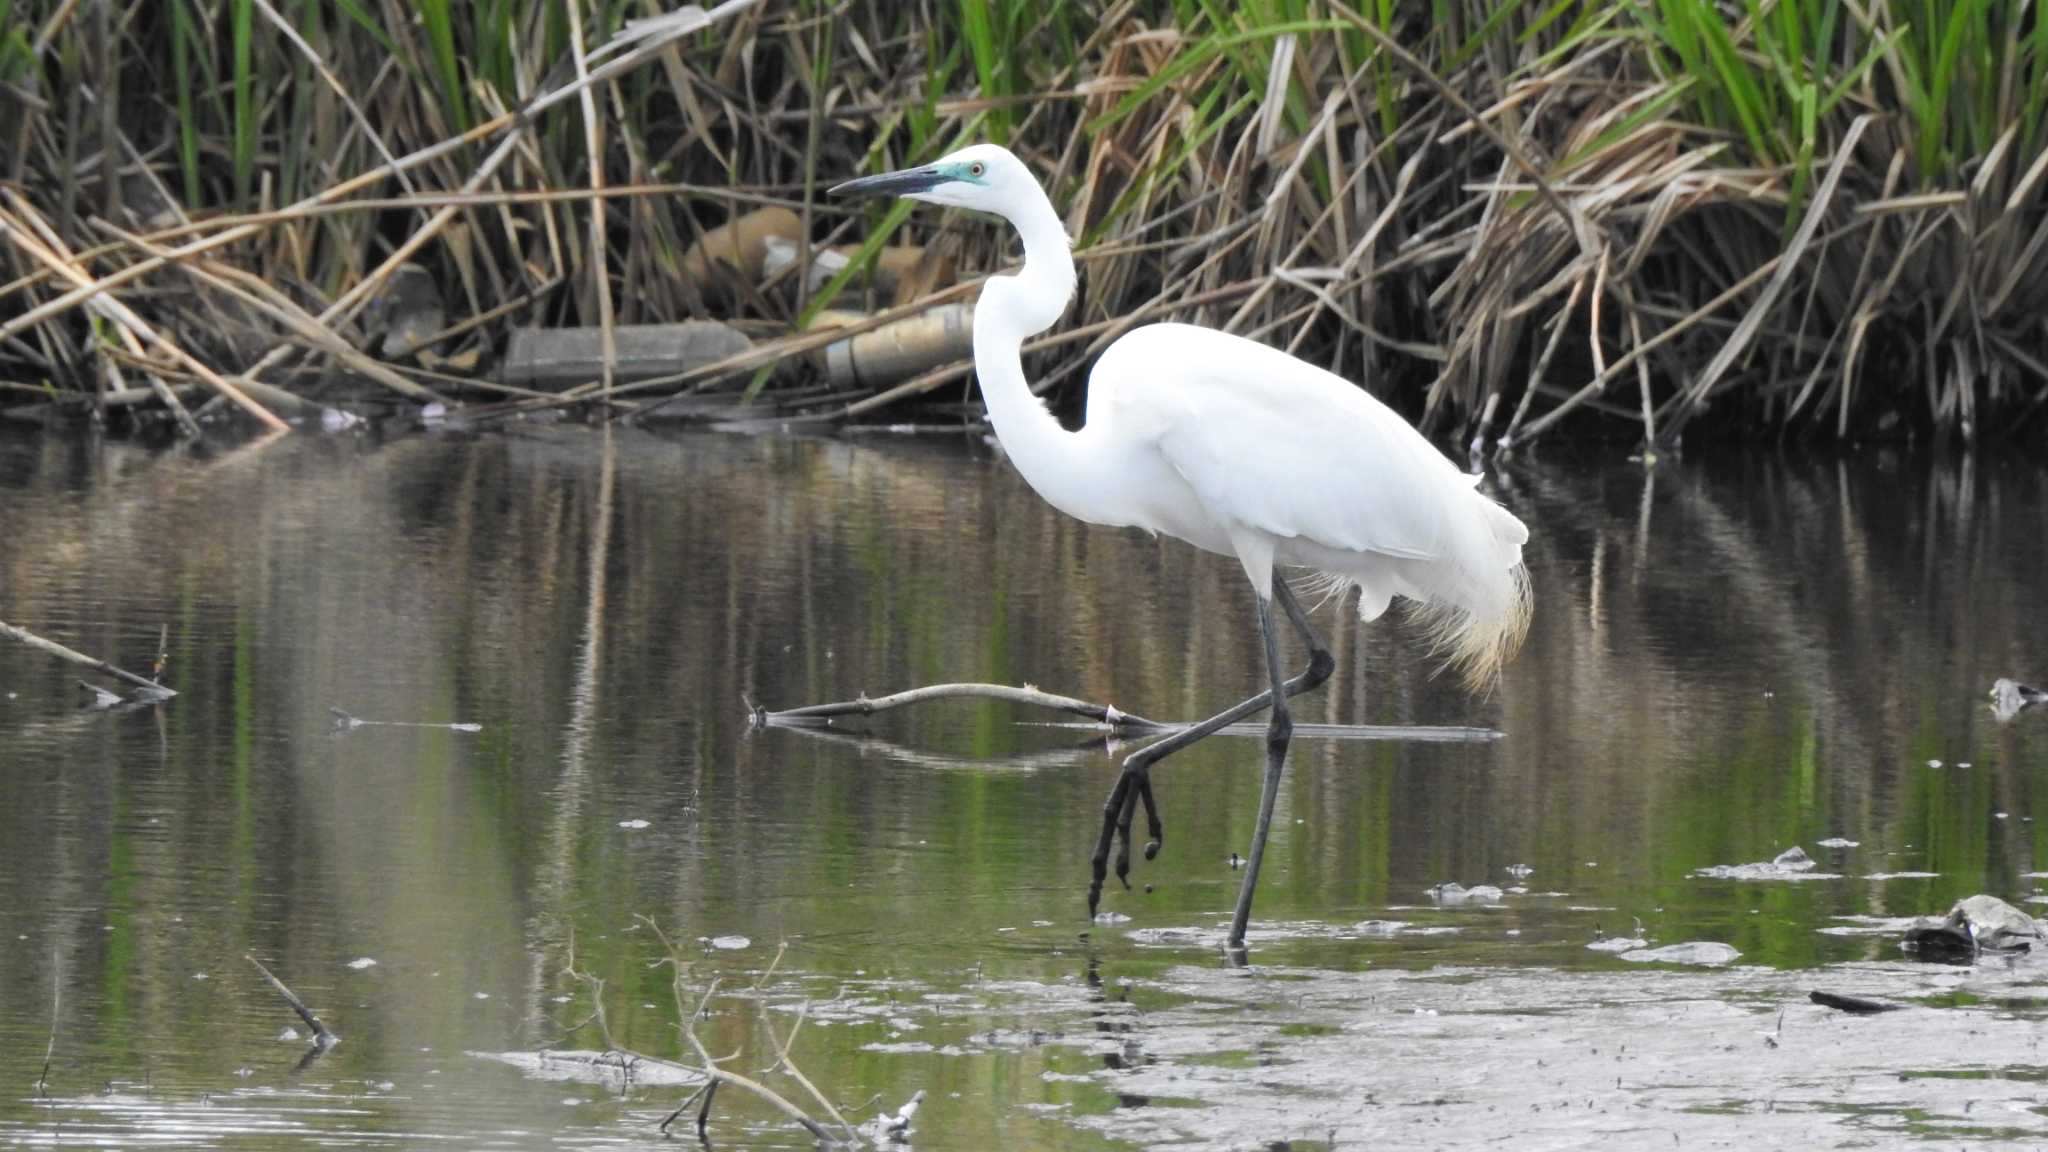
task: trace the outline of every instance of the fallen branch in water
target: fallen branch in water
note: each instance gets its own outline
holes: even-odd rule
[[[683,1031],[702,1063],[701,1070],[711,1078],[714,1084],[728,1083],[752,1093],[801,1126],[821,1143],[832,1144],[850,1141],[850,1131],[843,1137],[837,1137],[793,1103],[770,1088],[746,1077],[721,1068],[697,1034],[695,1025],[703,1016],[718,987],[718,982],[715,978],[707,988],[696,1009],[684,1022]],[[678,965],[675,975],[675,989],[679,1010],[682,1004],[682,971]],[[710,1103],[710,1090],[706,1091],[704,1106],[707,1111]],[[700,1112],[700,1132],[705,1121]]]
[[[851,1131],[852,1127],[838,1109],[797,1066],[790,1055],[790,1050],[807,1016],[808,1002],[800,1006],[788,1037],[778,1039],[765,1013],[760,1020],[777,1048],[777,1061],[767,1071],[783,1070],[804,1089],[827,1115],[842,1129]]]
[[[987,698],[1053,709],[1088,718],[1111,730],[1160,730],[1175,727],[1105,705],[1048,693],[1029,685],[1018,687],[981,683],[953,683],[921,687],[873,699],[863,695],[854,700],[817,704],[773,712],[746,701],[753,727],[828,725],[834,717],[853,715],[870,715],[931,700],[950,698]]]
[[[25,629],[0,621],[0,635],[4,635],[64,660],[91,669],[128,684],[137,689],[136,699],[152,701],[166,699],[175,696],[176,692],[151,680],[41,637]]]
[[[1023,688],[983,683],[955,683],[921,687],[877,698],[868,697],[771,711],[746,700],[751,725],[756,728],[779,727],[810,729],[829,727],[836,717],[864,716],[938,699],[959,698],[987,698],[1049,708],[1085,717],[1095,724],[1057,723],[1049,726],[1148,736],[1165,734],[1195,726],[1195,721],[1157,721],[1105,705],[1047,693],[1027,684]],[[1356,725],[1295,723],[1293,735],[1316,738],[1432,742],[1481,741],[1499,739],[1502,733],[1494,729],[1459,726]],[[1217,735],[1262,736],[1268,732],[1265,724],[1247,722],[1216,729]]]
[[[329,1029],[306,1005],[298,996],[253,955],[245,954],[245,958],[254,966],[314,1033],[314,1051],[323,1051],[339,1041],[339,1037]]]

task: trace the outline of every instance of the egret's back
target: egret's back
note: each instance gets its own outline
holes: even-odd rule
[[[1156,457],[1161,484],[1184,483],[1187,510],[1154,492],[1146,515],[1126,515],[1121,521],[1173,534],[1205,548],[1237,554],[1256,587],[1266,588],[1274,563],[1311,567],[1339,586],[1357,586],[1362,618],[1377,618],[1395,595],[1418,602],[1421,623],[1474,688],[1490,684],[1526,634],[1530,600],[1520,553],[1528,532],[1517,518],[1475,490],[1479,478],[1462,473],[1394,411],[1338,376],[1255,341],[1191,325],[1162,324],[1136,329],[1108,348],[1092,371],[1086,432],[1107,450]]]

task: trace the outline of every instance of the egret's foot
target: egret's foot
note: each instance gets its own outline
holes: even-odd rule
[[[1133,780],[1133,785],[1126,793],[1124,801],[1120,806],[1116,829],[1118,843],[1115,866],[1116,877],[1126,891],[1131,890],[1128,878],[1131,850],[1131,827],[1134,814],[1140,795],[1149,790],[1149,783],[1143,769],[1126,765],[1124,776]]]
[[[1091,858],[1091,881],[1088,893],[1088,909],[1091,922],[1098,911],[1101,892],[1107,876],[1110,850],[1124,808],[1132,793],[1133,783],[1131,772],[1127,769],[1120,775],[1103,808],[1103,821],[1097,844]]]
[[[1144,857],[1148,862],[1156,858],[1163,844],[1163,825],[1158,813],[1149,778],[1149,769],[1143,770],[1138,784],[1139,797],[1145,807],[1148,827],[1148,841],[1144,850]]]

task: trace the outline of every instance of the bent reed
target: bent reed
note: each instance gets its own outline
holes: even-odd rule
[[[965,365],[946,364],[889,387],[834,388],[806,366],[827,311],[920,308],[879,294],[870,269],[886,246],[911,245],[970,280],[1010,263],[998,230],[891,208],[842,209],[818,194],[842,177],[914,165],[978,137],[1000,141],[1032,162],[1067,215],[1083,283],[1065,325],[1032,345],[1033,375],[1071,401],[1097,351],[1136,322],[1175,318],[1246,333],[1332,368],[1476,453],[1520,446],[1561,428],[1675,446],[1687,432],[1841,437],[2037,435],[2048,386],[2047,22],[2028,0],[1502,0],[1249,0],[978,0],[917,4],[743,0],[665,13],[657,4],[464,0],[0,0],[0,415],[170,421],[195,434],[210,406],[276,425],[312,403],[447,403],[474,417],[568,407],[616,416],[663,407],[649,389],[591,383],[546,395],[499,383],[491,370],[511,327],[724,320],[756,338],[755,348],[667,382],[670,390],[730,395],[769,414],[839,420],[922,411],[957,420]],[[686,254],[707,231],[763,206],[796,213],[801,250],[790,268],[759,276],[713,276]],[[389,328],[409,263],[438,286],[446,315],[395,351]],[[830,277],[795,274],[833,245],[853,258]]]

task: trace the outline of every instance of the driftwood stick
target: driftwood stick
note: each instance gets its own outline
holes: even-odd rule
[[[834,1144],[843,1142],[801,1109],[772,1089],[746,1077],[720,1068],[697,1034],[696,1023],[701,1019],[718,987],[718,981],[714,980],[707,988],[696,1009],[684,1023],[684,1033],[703,1064],[701,1070],[711,1077],[715,1083],[728,1083],[752,1093],[801,1126],[821,1143]],[[682,977],[679,971],[675,977],[679,988]],[[704,1113],[700,1113],[700,1134],[704,1121]],[[704,1107],[708,1113],[708,1092]]]
[[[1031,685],[1020,687],[982,683],[953,683],[920,687],[876,698],[862,696],[854,700],[824,703],[773,712],[747,702],[753,726],[826,726],[834,716],[867,715],[943,698],[985,698],[1049,708],[1077,715],[1118,731],[1167,729],[1169,725],[1101,704],[1044,692]]]
[[[147,692],[149,699],[162,699],[176,695],[175,691],[144,677],[38,636],[22,628],[0,621],[0,635],[4,635],[57,657],[94,670]]]
[[[1053,727],[1109,729],[1113,734],[1154,736],[1194,727],[1197,721],[1159,721],[1121,711],[1113,707],[1043,692],[1032,686],[1017,687],[980,683],[959,683],[926,686],[877,698],[866,697],[772,712],[747,700],[750,722],[754,728],[779,727],[812,730],[830,727],[836,717],[872,714],[937,699],[968,697],[991,698],[1061,710],[1095,722],[1091,725],[1060,723]],[[1491,728],[1460,726],[1364,725],[1295,723],[1293,734],[1307,738],[1419,742],[1482,742],[1500,739],[1503,733]],[[1217,729],[1215,734],[1237,736],[1264,736],[1268,730],[1265,724],[1246,722]]]
[[[324,1049],[338,1042],[339,1037],[329,1029],[306,1005],[298,996],[253,955],[245,954],[245,958],[255,967],[315,1034],[314,1043],[316,1048]]]
[[[762,1013],[762,1020],[777,1048],[777,1061],[769,1070],[780,1069],[787,1072],[840,1128],[850,1132],[852,1127],[838,1109],[797,1066],[790,1055],[790,1050],[807,1016],[808,1006],[808,1001],[800,1007],[787,1039],[776,1039],[772,1024],[768,1021],[766,1013]]]

